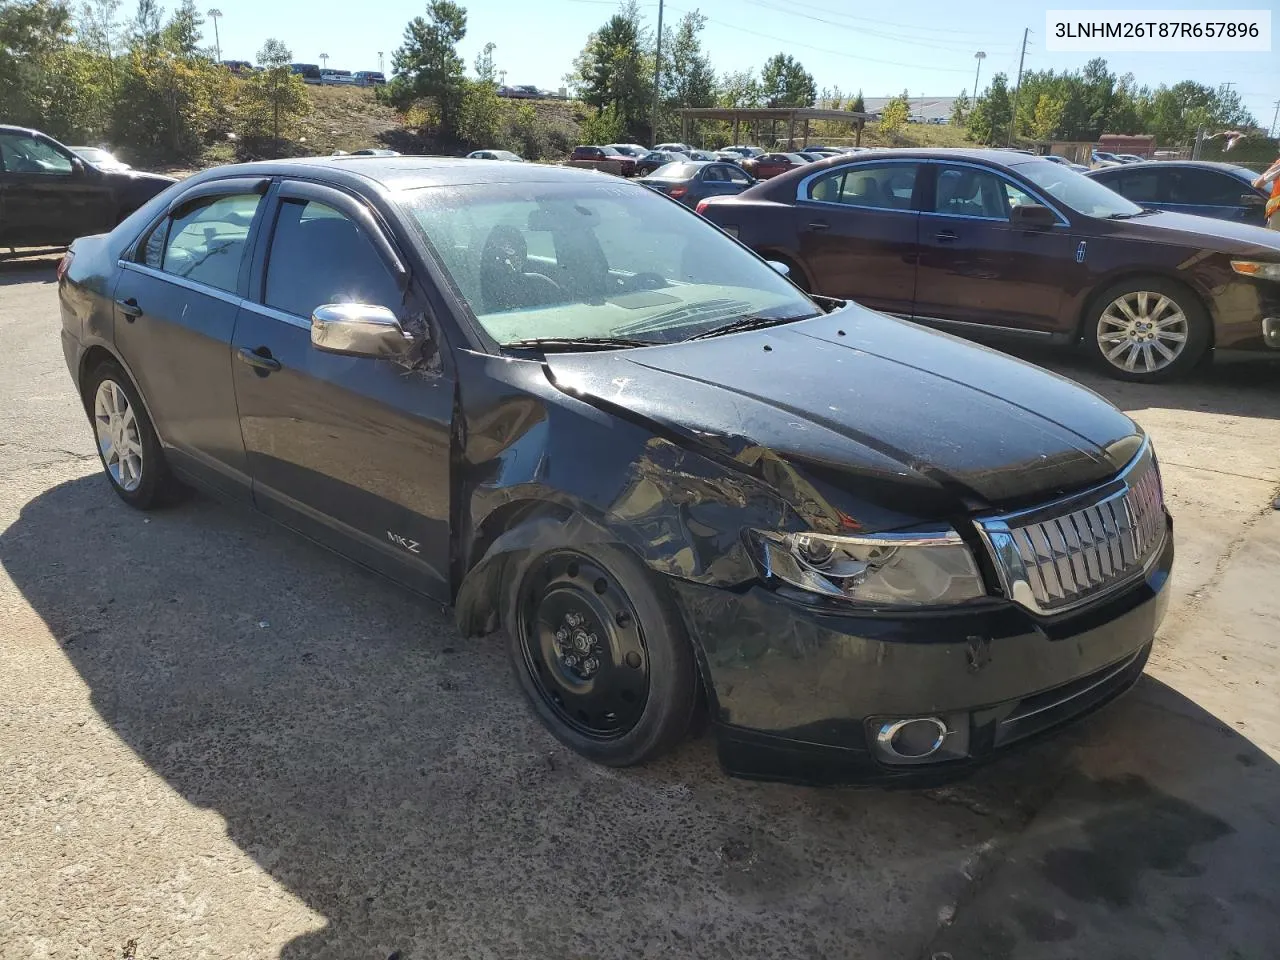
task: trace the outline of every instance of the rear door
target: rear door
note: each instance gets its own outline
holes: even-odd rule
[[[175,465],[232,499],[249,499],[248,476],[233,390],[230,346],[236,319],[249,277],[250,251],[261,225],[266,178],[233,178],[202,184],[178,198],[124,259],[116,289],[115,344],[139,387],[158,431]]]
[[[437,362],[430,371],[408,369],[394,360],[343,356],[319,351],[311,345],[311,315],[318,305],[345,302],[376,304],[391,309],[404,322],[425,315],[419,296],[401,282],[405,262],[372,210],[352,195],[318,184],[285,181],[280,187],[273,228],[264,235],[265,258],[255,278],[253,302],[245,302],[232,345],[235,393],[258,508],[309,536],[417,589],[448,600],[451,437],[454,382],[447,350],[434,331]]]
[[[813,277],[815,293],[854,300],[873,309],[910,316],[915,295],[919,215],[914,202],[921,162],[913,160],[888,160],[845,165],[801,180],[795,212],[800,254]]]
[[[1065,273],[1075,268],[1075,243],[1066,220],[1060,217],[1056,226],[1036,229],[1017,227],[1010,222],[1011,210],[1018,205],[1041,202],[1024,187],[991,168],[961,163],[930,163],[928,171],[937,175],[924,195],[927,208],[920,216],[919,268],[917,272],[914,315],[923,321],[937,320],[1035,334],[1058,332]]]

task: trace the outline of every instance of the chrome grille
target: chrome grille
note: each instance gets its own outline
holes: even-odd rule
[[[1057,509],[1049,507],[978,521],[1009,597],[1038,613],[1059,613],[1128,581],[1143,571],[1164,542],[1166,524],[1158,466],[1148,444],[1119,479],[1087,496],[1074,498]]]

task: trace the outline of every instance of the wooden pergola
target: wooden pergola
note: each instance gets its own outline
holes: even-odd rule
[[[706,120],[732,122],[733,128],[733,143],[740,143],[740,126],[744,120],[750,125],[754,124],[756,143],[759,139],[760,122],[765,121],[772,123],[780,121],[787,123],[788,143],[794,146],[796,138],[796,125],[798,120],[801,124],[801,135],[804,145],[808,145],[810,121],[822,120],[854,124],[856,131],[856,144],[860,145],[862,132],[869,115],[865,113],[831,109],[799,107],[782,107],[778,108],[685,108],[678,110],[681,117],[681,140],[688,143],[690,127],[696,120]]]

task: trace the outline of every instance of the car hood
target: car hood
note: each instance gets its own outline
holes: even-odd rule
[[[1264,253],[1276,256],[1280,255],[1280,233],[1263,227],[1244,223],[1173,212],[1157,211],[1130,220],[1118,221],[1132,228],[1135,235],[1158,242],[1173,243],[1212,248],[1231,253]]]
[[[1000,353],[850,304],[829,315],[772,328],[674,345],[597,353],[553,354],[545,359],[551,380],[567,393],[628,419],[642,418],[661,432],[763,477],[792,502],[839,490],[859,503],[906,518],[932,519],[985,510],[1014,508],[1052,499],[1113,477],[1138,452],[1143,435],[1134,422],[1101,397],[1065,379]]]

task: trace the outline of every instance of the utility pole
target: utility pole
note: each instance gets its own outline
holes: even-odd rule
[[[1021,77],[1023,73],[1023,68],[1028,38],[1030,32],[1029,28],[1024,28],[1024,37],[1022,45],[1017,79],[1015,87],[1015,92],[1013,102],[1012,114],[1010,122],[1007,146],[1011,146],[1016,124],[1016,118],[1020,89]]]
[[[1277,120],[1280,119],[1280,98],[1275,102],[1276,110],[1273,116],[1273,122],[1269,131],[1269,137],[1276,137]]]
[[[327,69],[327,62],[330,56],[326,53],[319,54],[319,58],[322,62],[323,68]]]
[[[651,147],[657,143],[657,128],[660,98],[661,64],[661,56],[663,21],[664,5],[663,0],[659,0],[659,7],[657,23],[657,35],[655,53],[655,63],[654,86],[651,126]]]
[[[978,86],[981,61],[987,57],[984,51],[977,51],[974,55],[977,62],[975,69],[975,80],[973,88],[972,100],[975,102],[978,97]]]
[[[384,51],[377,51],[379,73],[382,73],[384,69]]]
[[[212,8],[207,11],[207,15],[213,22],[215,33],[215,59],[221,63],[221,54],[218,22],[223,14],[218,8]]]

